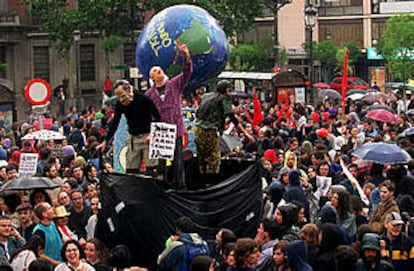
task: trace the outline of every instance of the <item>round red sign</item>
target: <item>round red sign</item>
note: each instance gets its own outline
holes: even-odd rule
[[[44,80],[39,78],[35,78],[28,82],[28,83],[25,88],[25,96],[28,101],[33,105],[41,105],[46,103],[49,99],[51,95],[51,89],[49,84]]]

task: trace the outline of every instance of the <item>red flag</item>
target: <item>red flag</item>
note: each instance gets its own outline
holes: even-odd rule
[[[349,52],[347,47],[346,49],[344,63],[343,73],[342,82],[342,105],[345,106],[346,106],[346,100],[347,82],[347,76],[348,64],[348,60]]]
[[[257,96],[256,89],[253,89],[254,95],[254,109],[253,122],[253,126],[259,125],[264,119],[264,118],[260,104],[259,100]]]

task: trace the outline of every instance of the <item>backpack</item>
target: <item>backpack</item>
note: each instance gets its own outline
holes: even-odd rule
[[[207,243],[203,240],[201,244],[187,243],[183,243],[186,247],[184,254],[184,258],[183,263],[181,270],[182,271],[188,271],[191,263],[196,256],[208,256],[209,254],[209,249]]]

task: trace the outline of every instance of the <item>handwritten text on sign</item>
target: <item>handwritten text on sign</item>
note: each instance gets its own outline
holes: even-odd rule
[[[156,23],[152,23],[152,24],[148,26],[150,30],[148,31],[147,40],[148,40],[155,55],[157,58],[159,55],[159,51],[160,49],[169,47],[172,43],[172,40],[169,34],[165,29],[165,25],[164,18],[165,20],[165,15],[166,14],[162,13],[160,18],[159,18],[161,22],[156,26]]]
[[[150,142],[149,151],[150,159],[166,159],[173,160],[174,156],[175,145],[176,137],[176,125],[159,122],[151,123]]]
[[[38,158],[38,154],[30,153],[22,153],[21,155],[19,169],[19,175],[22,176],[33,176],[36,172]]]

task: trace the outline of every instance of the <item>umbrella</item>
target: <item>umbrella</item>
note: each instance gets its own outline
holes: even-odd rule
[[[33,139],[48,140],[52,139],[57,140],[61,140],[66,139],[66,137],[58,132],[55,131],[42,129],[43,130],[36,131],[26,135],[21,139],[27,140],[26,139],[32,140]]]
[[[363,93],[354,93],[352,94],[347,96],[346,99],[350,99],[354,101],[357,100],[359,100],[363,98],[365,94]]]
[[[395,124],[397,121],[395,114],[392,113],[387,110],[383,109],[373,109],[367,113],[366,118],[372,119],[374,120],[392,124]]]
[[[413,136],[414,134],[414,127],[408,127],[410,128],[406,128],[399,136],[400,137],[404,137]]]
[[[406,114],[409,115],[414,115],[414,109],[411,109],[407,111]]]
[[[367,107],[366,111],[370,111],[376,109],[384,109],[394,114],[395,114],[394,108],[393,110],[390,106],[383,104],[375,104],[373,105],[372,105],[368,107]]]
[[[409,155],[406,151],[402,149],[397,145],[388,143],[380,142],[375,143],[365,143],[351,154],[360,158],[360,159],[375,162],[381,164],[402,164],[409,163],[407,162],[413,158]]]
[[[346,95],[349,96],[357,93],[360,94],[366,94],[367,92],[367,90],[363,89],[349,89],[351,90],[347,90]]]
[[[51,180],[51,179],[44,177],[32,177],[24,176],[26,177],[21,177],[17,179],[11,180],[7,182],[3,185],[1,186],[0,191],[9,190],[27,190],[34,189],[38,188],[51,189],[58,187],[59,187],[59,185]]]
[[[388,82],[384,84],[381,86],[388,89],[392,89],[399,88],[402,84],[402,82]]]
[[[330,85],[326,83],[322,82],[318,82],[313,85],[313,86],[317,88],[321,88],[326,89],[330,88]]]
[[[341,94],[337,91],[333,89],[322,89],[319,93],[320,96],[324,96],[334,99],[342,99]]]
[[[386,100],[390,97],[388,95],[381,92],[370,92],[366,94],[365,94],[363,98],[362,97],[362,101],[366,101],[373,102],[377,101],[381,99],[385,101]]]

